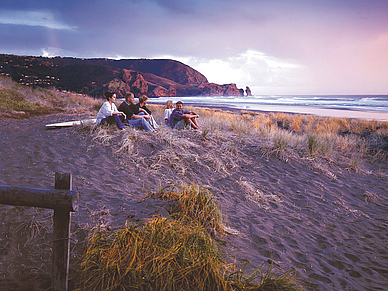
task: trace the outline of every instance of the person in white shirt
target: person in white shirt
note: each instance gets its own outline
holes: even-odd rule
[[[126,116],[124,112],[118,111],[118,110],[114,102],[115,102],[116,98],[116,94],[111,92],[105,92],[105,96],[107,100],[103,104],[100,109],[97,115],[96,122],[97,126],[99,124],[116,124],[120,130],[124,130],[125,126],[123,122],[124,121],[126,120]],[[120,118],[122,116],[123,120]]]
[[[164,124],[167,125],[167,123],[173,110],[174,110],[174,105],[172,100],[168,100],[166,103],[166,106],[164,112]]]

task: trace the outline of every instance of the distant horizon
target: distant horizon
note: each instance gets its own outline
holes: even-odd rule
[[[379,96],[383,96],[388,95],[388,93],[349,93],[351,94],[343,93],[331,93],[327,94],[321,93],[311,93],[307,94],[295,93],[269,93],[255,94],[254,90],[256,87],[251,86],[248,84],[243,86],[239,86],[236,82],[231,82],[236,84],[238,88],[246,89],[244,88],[247,86],[252,90],[252,95],[257,96],[274,96],[278,95],[285,96],[290,96],[294,95],[303,96],[368,96],[372,95]],[[116,61],[121,60],[144,59],[151,60],[160,59],[171,60],[179,62],[191,67],[189,64],[186,64],[180,60],[164,58],[125,58],[117,59],[106,57],[87,57],[89,58],[84,57],[62,56],[59,55],[55,56],[29,55],[25,54],[5,53],[0,53],[4,55],[10,55],[22,57],[24,56],[28,57],[32,57],[51,58],[49,59],[58,58],[68,58],[81,59],[79,60],[86,59],[101,59],[114,60]],[[197,70],[197,71],[203,75],[207,78],[209,83],[214,83],[216,82],[211,82],[205,74]],[[230,83],[216,83],[221,85],[228,84],[232,84]]]

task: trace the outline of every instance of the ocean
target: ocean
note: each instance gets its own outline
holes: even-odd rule
[[[176,102],[180,100],[185,104],[213,107],[219,107],[244,110],[281,112],[307,114],[312,114],[320,116],[342,117],[349,118],[360,118],[369,120],[376,119],[374,120],[388,121],[388,95],[257,95],[255,96],[243,96],[239,97],[229,96],[214,96],[210,97],[202,96],[180,97],[166,97],[150,98],[149,103],[164,103],[168,100]]]

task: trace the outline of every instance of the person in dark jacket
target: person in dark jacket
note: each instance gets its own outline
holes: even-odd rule
[[[126,116],[126,123],[130,126],[136,128],[142,128],[148,131],[153,132],[154,130],[150,122],[151,117],[147,114],[144,114],[140,115],[136,109],[135,105],[133,103],[134,98],[132,93],[128,93],[130,94],[126,94],[125,99],[120,105],[118,110],[124,112]],[[136,114],[131,110],[134,110],[138,113]],[[133,104],[133,106],[130,105]]]

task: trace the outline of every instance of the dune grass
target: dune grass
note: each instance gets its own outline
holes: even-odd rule
[[[136,226],[129,226],[111,233],[97,232],[91,239],[82,263],[81,282],[81,290],[226,290],[222,279],[222,260],[216,246],[212,241],[209,235],[199,226],[183,225],[179,222],[157,217],[142,227]]]
[[[193,183],[189,185],[182,185],[180,191],[177,191],[176,187],[170,186],[161,189],[157,192],[151,193],[144,198],[150,197],[164,200],[168,200],[172,202],[173,206],[170,212],[172,216],[176,220],[182,222],[182,224],[189,224],[200,225],[206,229],[209,233],[213,234],[217,232],[223,234],[222,215],[216,204],[215,199],[209,190]]]
[[[87,249],[82,259],[78,290],[205,290],[209,291],[224,290],[303,290],[291,271],[278,275],[274,275],[272,265],[266,270],[260,266],[252,273],[248,275],[244,268],[240,269],[235,265],[227,264],[223,255],[222,249],[210,234],[215,231],[222,232],[222,218],[214,198],[209,191],[197,185],[182,185],[180,192],[173,188],[165,188],[148,195],[144,199],[150,198],[168,200],[172,204],[171,215],[166,218],[154,218],[144,225],[132,224],[112,231],[98,230],[90,236]]]
[[[331,164],[358,172],[365,170],[365,163],[377,160],[383,161],[387,160],[388,144],[388,122],[382,121],[344,118],[322,117],[309,115],[278,113],[260,113],[240,111],[227,111],[215,109],[186,107],[196,111],[200,116],[200,124],[203,128],[202,133],[204,138],[218,137],[227,134],[236,141],[252,141],[261,147],[263,155],[274,155],[286,162],[292,159],[319,162],[326,161]],[[153,109],[158,116],[162,114],[162,107],[154,104]]]
[[[162,143],[167,149],[151,159],[158,162],[152,166],[157,169],[169,162],[172,167],[181,168],[181,173],[187,173],[189,166],[178,162],[178,160],[193,160],[201,163],[204,167],[211,165],[218,173],[227,175],[229,170],[234,168],[235,158],[243,158],[243,146],[251,145],[259,148],[262,156],[275,156],[285,162],[293,160],[308,164],[313,167],[320,169],[334,177],[327,169],[332,168],[345,169],[357,172],[369,172],[367,165],[376,161],[383,162],[387,161],[388,145],[388,122],[342,118],[320,117],[308,115],[277,113],[259,113],[239,111],[227,111],[186,106],[187,109],[196,111],[200,116],[199,122],[202,128],[201,134],[192,132],[192,136],[200,137],[194,142],[178,131],[162,126],[158,129],[158,133],[151,137],[140,131],[129,129],[129,133],[121,135],[120,151],[135,152],[145,139],[150,143]],[[157,122],[163,125],[163,112],[165,108],[161,105],[149,105]],[[196,154],[195,148],[205,146],[218,152],[211,155],[200,156]],[[101,137],[95,137],[98,139],[109,140],[109,134],[112,138],[117,132],[109,130],[104,130]]]

